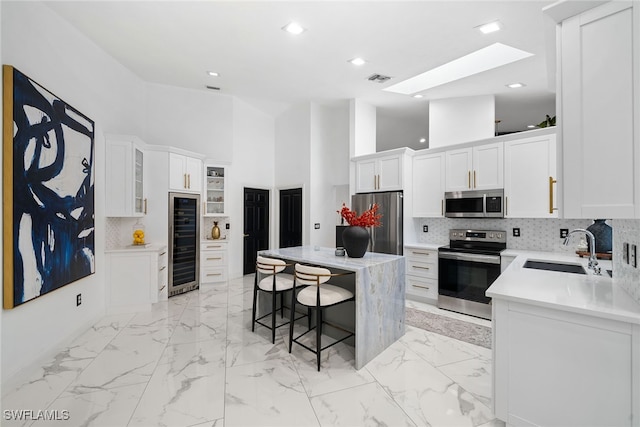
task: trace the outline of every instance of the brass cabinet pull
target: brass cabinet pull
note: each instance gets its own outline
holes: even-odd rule
[[[219,257],[210,257],[205,259],[209,260],[220,260],[223,258]]]
[[[412,251],[413,254],[422,255],[427,255],[427,256],[431,254],[427,252],[422,252]]]
[[[223,274],[220,273],[210,273],[205,276],[219,276]]]
[[[505,196],[505,216],[509,215],[508,214],[508,196]]]
[[[164,266],[160,268],[159,271],[164,271],[162,270],[166,269],[166,266]]]
[[[209,245],[205,248],[209,249],[213,248],[214,249],[221,248],[221,246],[220,245],[216,245],[212,246]]]
[[[183,188],[187,189],[187,174],[183,174],[183,182],[184,180]]]
[[[163,285],[160,289],[159,292],[162,292],[166,286],[167,285]]]
[[[471,188],[471,171],[468,171],[468,188]]]
[[[148,199],[146,198],[144,198],[144,214],[147,214],[148,208]]]
[[[190,185],[190,174],[187,174],[187,178],[188,186],[189,190],[191,188]]]
[[[559,209],[553,207],[553,184],[557,183],[557,180],[554,180],[553,177],[549,177],[549,214],[553,214],[553,211]]]
[[[414,264],[413,268],[420,269],[428,270],[430,269],[429,267],[415,266]]]
[[[430,288],[426,286],[423,286],[412,284],[413,287],[429,290]]]
[[[444,216],[444,201],[445,200],[441,199],[441,215]]]
[[[476,172],[474,169],[473,174],[473,188],[476,188],[477,187],[476,176]]]
[[[167,252],[166,251],[161,253],[160,252],[159,256],[162,256],[166,254]]]

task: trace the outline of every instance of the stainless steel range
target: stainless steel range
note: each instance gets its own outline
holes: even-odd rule
[[[439,248],[439,264],[438,268],[439,278],[438,286],[439,290],[438,301],[438,307],[491,320],[491,299],[485,295],[486,290],[497,278],[500,274],[500,252],[506,249],[506,231],[453,229],[449,231],[450,245]]]

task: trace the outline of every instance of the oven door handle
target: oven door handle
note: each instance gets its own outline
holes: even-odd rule
[[[463,261],[479,262],[483,263],[492,264],[500,264],[501,260],[499,255],[487,255],[477,254],[461,253],[443,252],[439,252],[439,258],[456,260]]]

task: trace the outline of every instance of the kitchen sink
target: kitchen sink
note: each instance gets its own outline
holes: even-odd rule
[[[523,267],[526,268],[553,271],[580,274],[586,274],[585,269],[581,265],[577,264],[570,264],[542,261],[527,260]]]

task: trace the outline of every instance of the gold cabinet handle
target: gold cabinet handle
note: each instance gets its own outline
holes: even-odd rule
[[[427,252],[424,252],[412,251],[413,254],[420,255],[427,255],[427,256],[431,254]]]
[[[552,178],[554,177],[549,177],[549,214],[553,214],[553,211],[559,209],[553,207],[553,185],[558,182]]]
[[[219,257],[209,257],[205,259],[209,260],[220,260],[223,258]]]
[[[474,169],[473,174],[473,188],[476,188],[477,186],[476,176],[476,172]]]
[[[166,269],[166,266],[164,266],[160,268],[159,271],[164,271],[162,270]]]
[[[429,290],[430,288],[426,286],[423,286],[412,284],[413,287],[418,288]]]
[[[190,189],[191,188],[190,185],[190,174],[187,174],[187,180],[188,186],[186,187]]]
[[[413,268],[420,269],[428,270],[430,269],[429,267],[415,266],[414,264]]]
[[[187,174],[183,174],[183,182],[184,180],[183,188],[187,189]]]
[[[161,253],[160,252],[159,256],[162,256],[166,254],[167,252],[166,251]]]
[[[377,189],[377,175],[374,175],[374,189]]]
[[[217,249],[222,247],[220,245],[216,245],[210,246],[212,245],[207,245],[206,248],[209,249]]]
[[[146,215],[148,211],[148,199],[146,198],[144,198],[144,214]]]
[[[208,273],[210,274],[206,274],[206,276],[219,276],[223,274],[220,273]]]
[[[505,216],[509,215],[508,214],[508,198],[509,197],[505,196]]]
[[[441,199],[441,215],[444,216],[444,199]]]
[[[468,188],[471,188],[471,171],[468,171]]]

